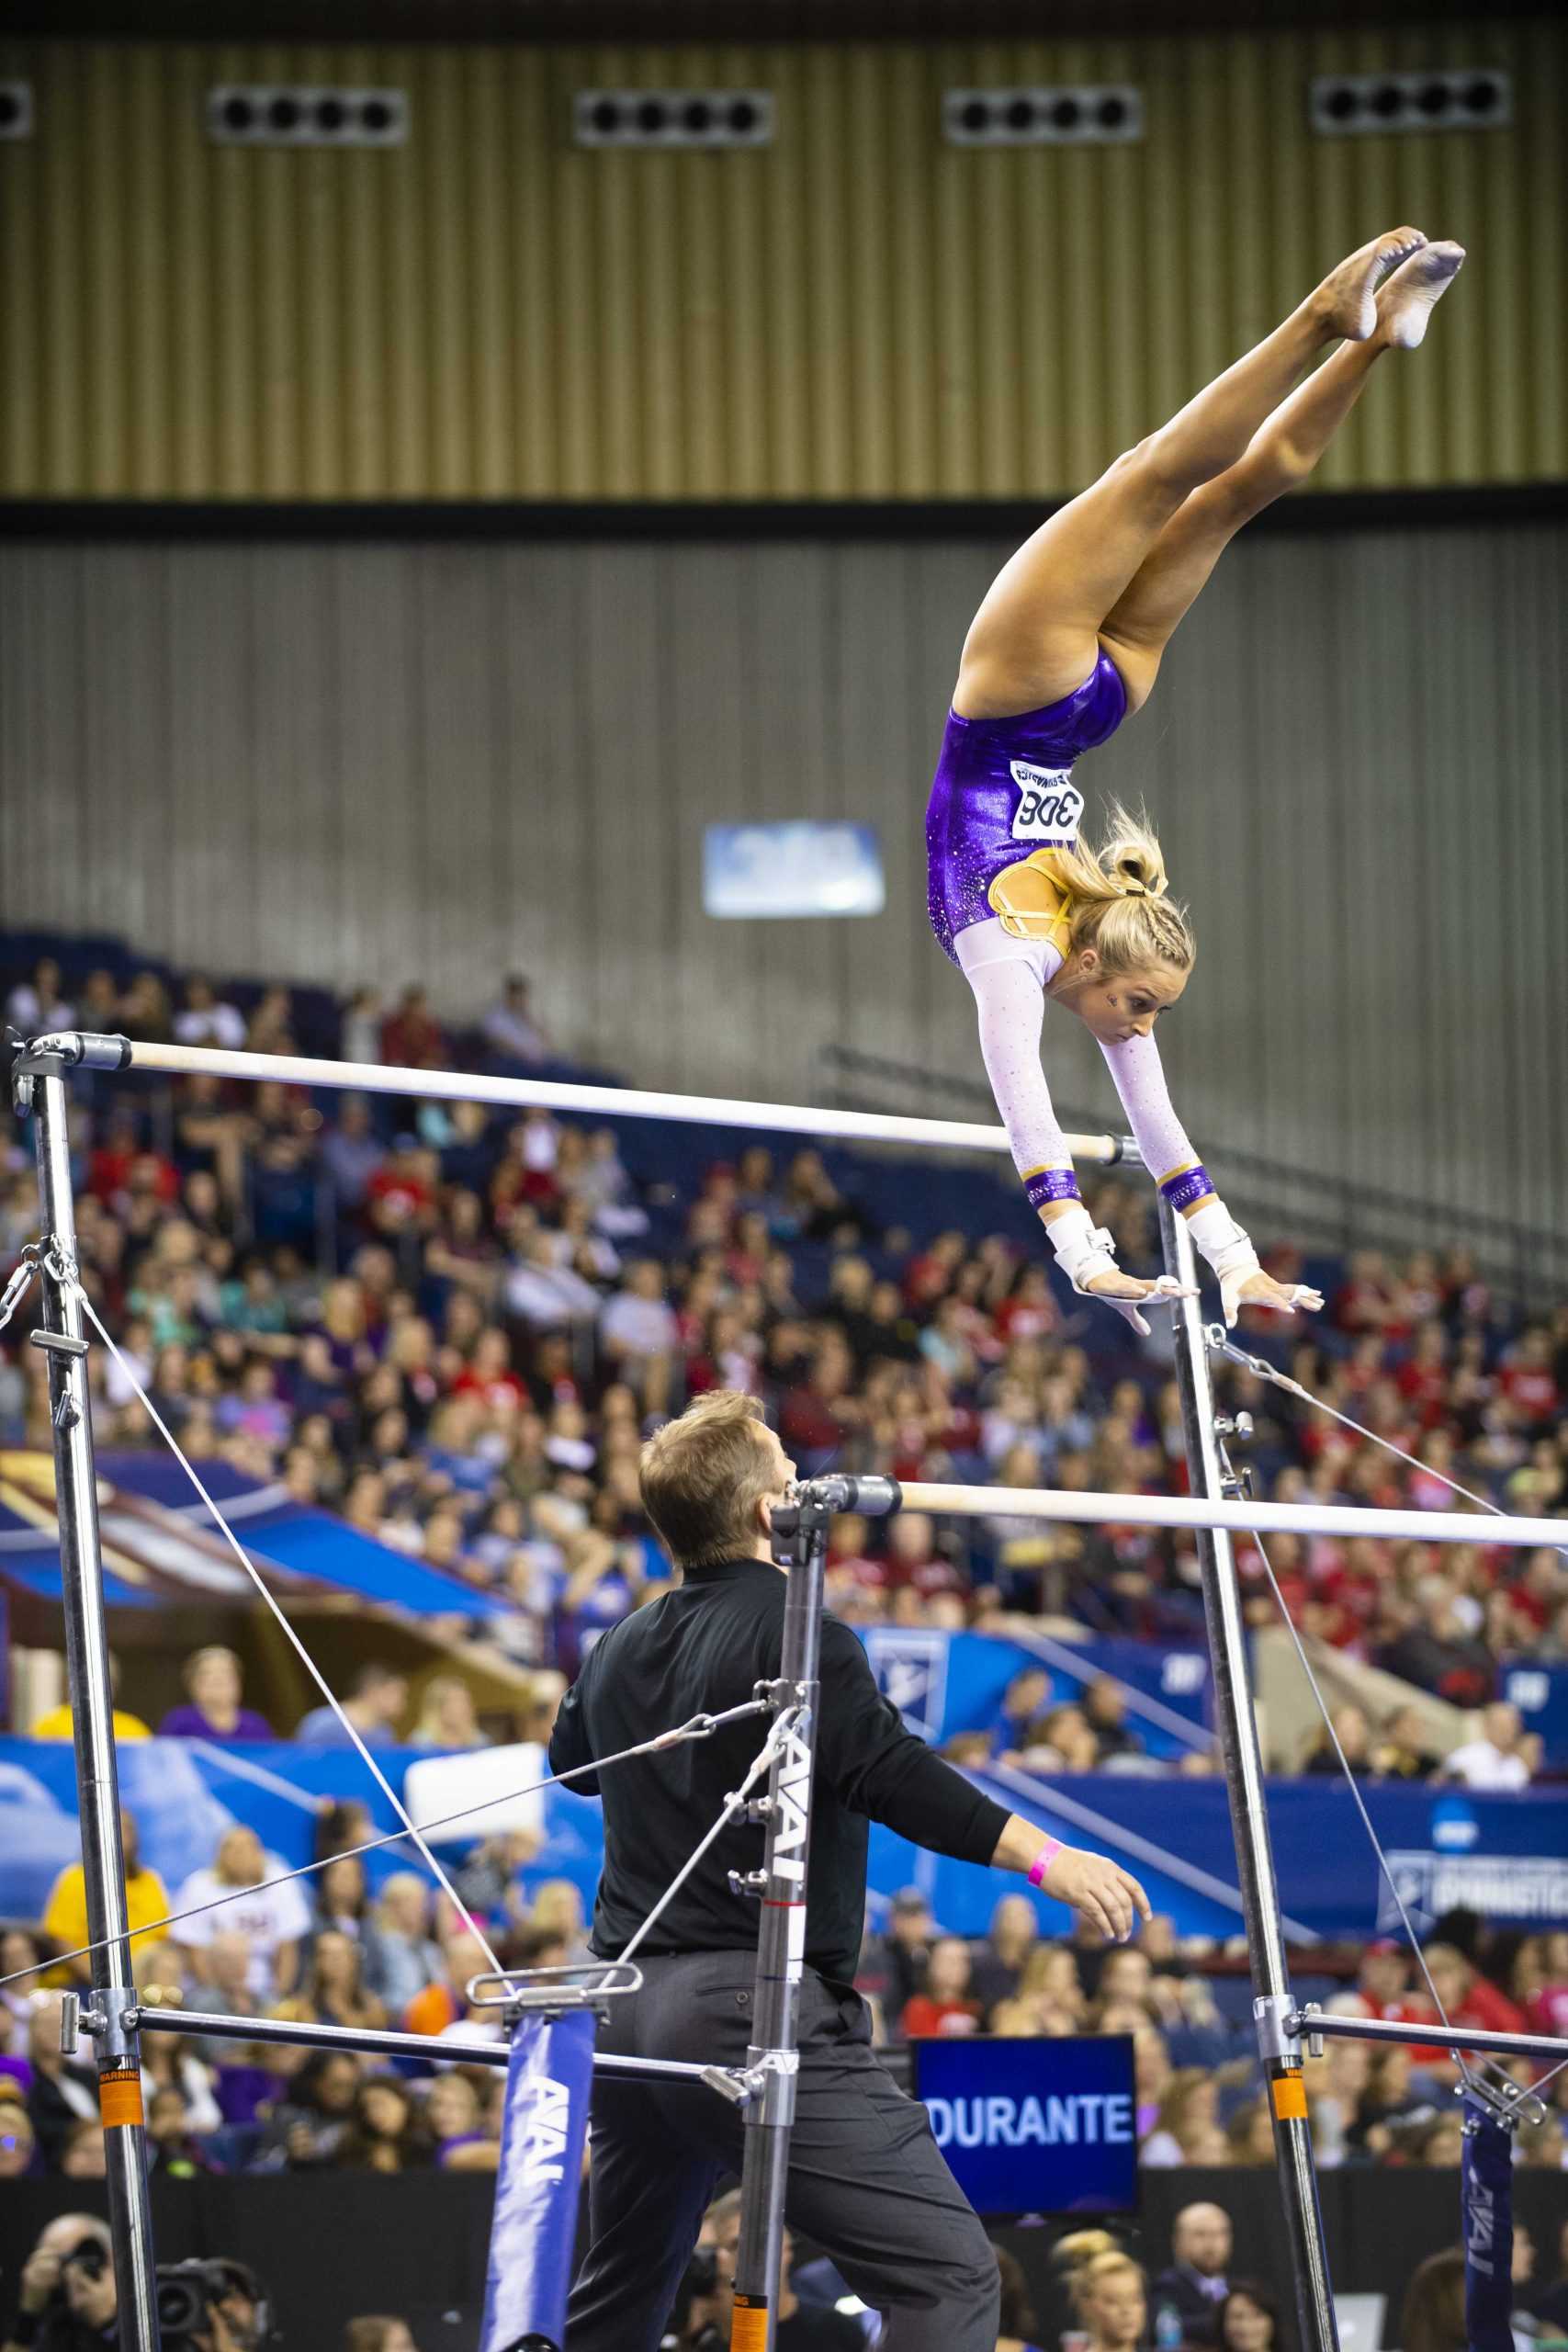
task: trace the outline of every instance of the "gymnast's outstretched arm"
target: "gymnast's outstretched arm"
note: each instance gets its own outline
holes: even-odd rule
[[[1115,1308],[1143,1335],[1150,1330],[1139,1302],[1179,1295],[1179,1285],[1168,1277],[1147,1280],[1126,1273],[1114,1263],[1110,1235],[1097,1230],[1082,1204],[1067,1143],[1052,1102],[1039,1051],[1045,999],[1041,978],[1026,960],[1010,956],[974,963],[966,956],[962,962],[976,999],[982,1057],[1028,1199],[1043,1221],[1060,1265],[1080,1295],[1096,1296]]]
[[[1195,1243],[1220,1281],[1225,1323],[1231,1327],[1243,1302],[1292,1313],[1297,1306],[1321,1307],[1322,1296],[1303,1286],[1280,1284],[1262,1270],[1249,1237],[1230,1216],[1197,1155],[1172,1104],[1157,1046],[1153,1035],[1137,1035],[1123,1041],[1101,1042],[1101,1050],[1147,1169],[1161,1193],[1187,1220]]]

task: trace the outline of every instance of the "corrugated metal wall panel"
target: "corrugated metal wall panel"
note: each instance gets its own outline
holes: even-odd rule
[[[1568,471],[1568,252],[1541,224],[1564,218],[1568,32],[1543,20],[1416,29],[1091,42],[637,50],[0,45],[0,68],[37,83],[38,136],[0,145],[0,256],[9,331],[0,358],[0,493],[17,496],[599,498],[1052,496],[1078,486],[1271,325],[1340,252],[1402,217],[1469,241],[1474,263],[1419,359],[1389,371],[1329,456],[1325,487],[1539,480]],[[1517,119],[1506,130],[1321,139],[1307,130],[1305,85],[1314,71],[1492,62],[1512,72]],[[213,146],[202,127],[202,93],[216,79],[396,83],[412,96],[410,143],[390,152]],[[570,136],[572,91],[592,85],[767,86],[777,94],[779,135],[770,150],[726,153],[580,151]],[[949,84],[1132,79],[1146,99],[1145,142],[1100,148],[953,149],[939,134],[940,92]]]
[[[0,921],[120,931],[177,960],[389,989],[422,976],[454,1013],[477,1009],[507,967],[532,969],[545,1014],[568,1046],[661,1085],[813,1099],[823,1045],[843,1043],[959,1077],[977,1074],[969,996],[924,923],[922,807],[958,641],[1000,549],[972,544],[659,545],[0,547],[0,793],[15,853],[0,871]],[[1149,708],[1085,765],[1090,792],[1147,800],[1202,941],[1199,972],[1165,1040],[1178,1094],[1198,1136],[1387,1186],[1558,1225],[1568,1143],[1568,944],[1558,905],[1568,854],[1560,751],[1568,735],[1568,528],[1549,526],[1241,540],[1187,624]],[[704,826],[805,814],[872,821],[884,843],[888,910],[860,922],[716,923],[700,908]],[[1113,1103],[1097,1052],[1073,1022],[1051,1021],[1047,1062],[1062,1099]]]

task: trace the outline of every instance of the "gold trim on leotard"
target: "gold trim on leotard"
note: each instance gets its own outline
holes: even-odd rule
[[[1055,866],[1055,851],[1044,847],[997,875],[988,888],[987,902],[1009,935],[1044,943],[1055,949],[1065,961],[1070,950],[1071,898],[1057,876]]]

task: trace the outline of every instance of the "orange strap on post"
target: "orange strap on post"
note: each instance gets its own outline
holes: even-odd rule
[[[1279,2120],[1305,2120],[1309,2112],[1304,2085],[1299,2074],[1291,2074],[1274,2078],[1270,2086],[1274,2112]]]
[[[141,2125],[145,2120],[140,2071],[131,2067],[100,2074],[98,2086],[101,2120],[105,2128]]]
[[[732,2310],[731,2352],[762,2352],[767,2335],[767,2304],[764,2299],[736,2297]]]

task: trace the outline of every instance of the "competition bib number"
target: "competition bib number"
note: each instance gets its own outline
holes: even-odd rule
[[[1011,828],[1013,839],[1066,843],[1077,839],[1085,798],[1070,781],[1070,770],[1052,770],[1014,760],[1009,766],[1020,796]]]

